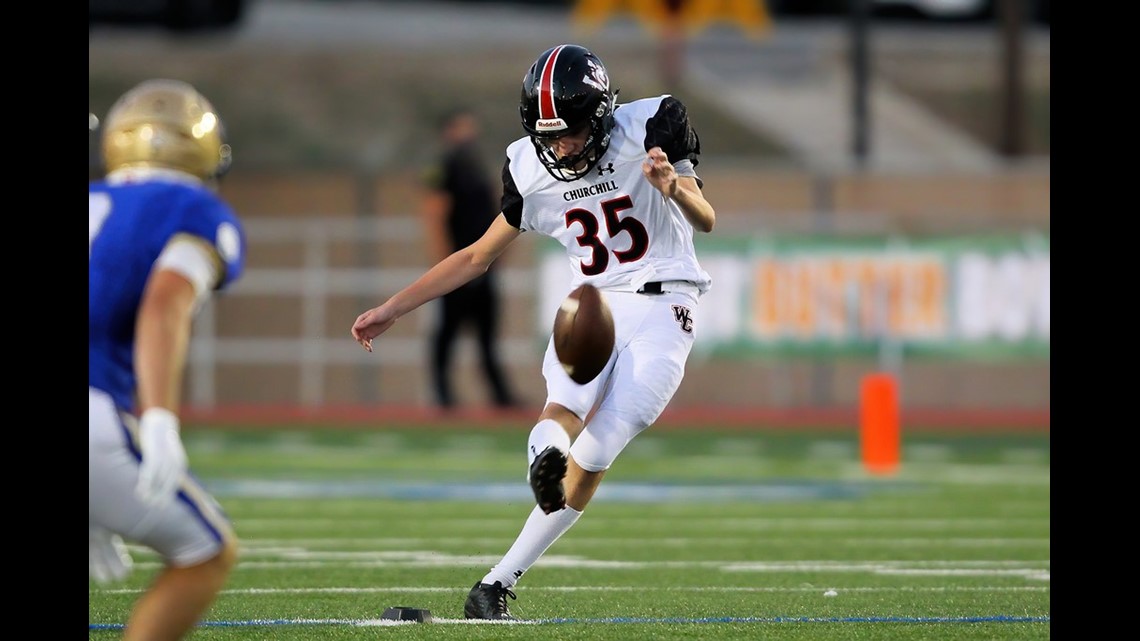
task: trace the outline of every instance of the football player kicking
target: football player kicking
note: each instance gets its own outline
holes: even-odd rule
[[[99,582],[125,578],[132,567],[123,539],[153,548],[165,564],[134,605],[122,638],[128,641],[167,641],[185,638],[213,602],[236,563],[237,542],[229,521],[217,503],[188,472],[187,456],[180,437],[179,398],[194,314],[213,292],[234,283],[244,268],[245,236],[235,213],[212,191],[212,183],[230,164],[230,148],[225,142],[221,124],[211,104],[189,84],[172,80],[147,80],[127,92],[111,107],[104,125],[101,150],[107,177],[89,185],[89,557],[91,578]]]
[[[702,183],[695,173],[700,144],[682,102],[668,94],[617,105],[604,64],[595,54],[580,46],[565,43],[541,53],[523,78],[520,111],[525,136],[507,146],[500,214],[477,242],[448,256],[384,303],[359,315],[352,327],[352,336],[369,352],[373,341],[406,313],[482,274],[520,233],[528,230],[557,239],[566,248],[572,269],[571,288],[589,282],[602,292],[615,320],[615,346],[603,371],[584,386],[571,381],[549,343],[542,362],[548,399],[528,439],[528,479],[537,503],[507,554],[468,592],[464,616],[474,619],[514,619],[506,600],[521,577],[580,517],[612,463],[634,437],[655,422],[679,387],[698,326],[698,300],[711,284],[694,253],[693,231],[711,232],[716,212],[701,192]],[[583,421],[595,409],[589,424]]]

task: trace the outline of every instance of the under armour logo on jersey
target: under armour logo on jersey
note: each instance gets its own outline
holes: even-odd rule
[[[691,310],[685,306],[677,305],[672,305],[673,314],[675,319],[680,325],[681,330],[687,333],[692,333],[693,322],[691,316]]]
[[[598,166],[598,172],[599,176],[604,176],[607,171],[612,174],[615,170],[611,161],[606,167]]]

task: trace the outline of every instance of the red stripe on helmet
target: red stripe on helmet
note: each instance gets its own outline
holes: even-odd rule
[[[539,90],[539,119],[552,119],[558,117],[554,103],[553,89],[552,85],[556,60],[564,45],[558,45],[551,53],[547,59],[542,71]]]

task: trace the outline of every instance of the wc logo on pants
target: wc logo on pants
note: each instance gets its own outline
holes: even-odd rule
[[[675,320],[679,323],[682,330],[687,333],[692,333],[692,325],[691,310],[685,306],[677,305],[673,305],[672,308]]]

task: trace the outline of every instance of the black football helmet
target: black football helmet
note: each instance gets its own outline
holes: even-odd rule
[[[547,50],[538,57],[524,77],[521,94],[520,111],[523,128],[529,135],[540,160],[550,174],[558,180],[569,182],[581,177],[592,169],[608,148],[614,121],[613,115],[617,91],[611,91],[608,75],[602,62],[595,54],[578,45],[562,44]],[[590,132],[582,153],[559,159],[549,145],[551,140],[588,128]]]

